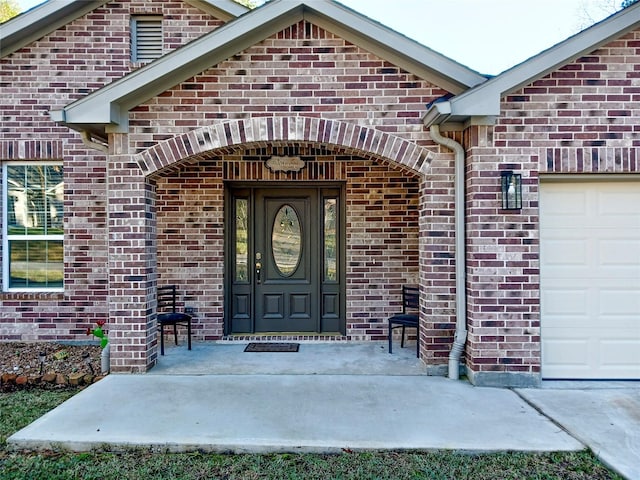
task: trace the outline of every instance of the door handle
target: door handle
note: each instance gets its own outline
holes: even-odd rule
[[[261,282],[261,272],[262,266],[261,262],[256,262],[255,264],[256,280],[259,285]]]

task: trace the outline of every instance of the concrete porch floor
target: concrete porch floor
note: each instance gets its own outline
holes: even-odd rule
[[[153,375],[343,375],[427,375],[427,367],[416,356],[415,344],[407,344],[401,349],[399,343],[394,343],[392,355],[388,353],[388,346],[386,342],[283,342],[282,343],[300,343],[299,351],[295,353],[287,352],[269,353],[243,352],[248,342],[221,341],[223,342],[193,343],[191,352],[187,349],[183,342],[177,347],[171,342],[165,343],[165,356],[159,355],[157,364],[147,373]]]

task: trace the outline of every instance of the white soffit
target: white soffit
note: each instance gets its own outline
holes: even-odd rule
[[[226,22],[238,17],[250,11],[250,9],[232,0],[185,0],[186,2],[203,11],[213,16],[214,17]]]

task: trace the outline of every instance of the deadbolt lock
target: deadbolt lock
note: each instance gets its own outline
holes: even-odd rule
[[[255,264],[255,266],[256,280],[259,285],[261,282],[261,275],[262,263],[258,261]]]

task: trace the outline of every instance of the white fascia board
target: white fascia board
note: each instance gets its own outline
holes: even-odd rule
[[[105,4],[108,0],[50,0],[27,11],[0,25],[0,59],[32,43]]]
[[[186,2],[203,11],[225,22],[232,20],[252,10],[232,0],[185,0]]]
[[[395,31],[336,2],[322,2],[311,0],[306,0],[305,19],[386,60],[423,79],[427,80],[452,93],[457,94],[486,81],[486,77],[423,45]]]
[[[440,102],[435,102],[430,106],[422,120],[424,125],[428,127],[432,125],[439,125],[445,122],[451,115],[451,101],[442,101]]]
[[[585,30],[506,71],[483,84],[451,100],[453,115],[459,116],[486,116],[499,115],[501,98],[537,80],[567,64],[598,49],[603,45],[637,28],[640,21],[640,3],[621,11]]]
[[[164,56],[87,96],[72,103],[64,108],[64,114],[56,113],[57,118],[63,117],[66,124],[84,123],[108,125],[127,123],[128,110],[229,58],[285,28],[292,23],[302,19],[302,9],[298,3],[275,1],[250,15],[245,15],[178,49]]]

